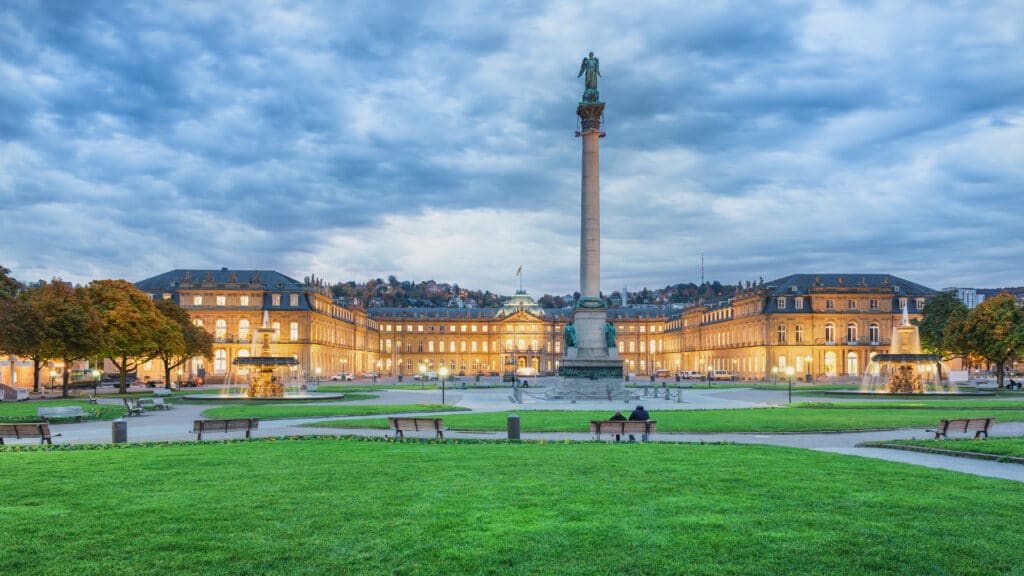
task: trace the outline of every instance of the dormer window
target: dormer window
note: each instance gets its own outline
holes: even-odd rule
[[[801,297],[796,297],[798,298],[794,298],[794,308],[798,310],[802,310],[803,308],[803,298]]]
[[[786,298],[784,297],[781,297],[777,298],[777,308],[781,310],[787,309],[786,308]]]

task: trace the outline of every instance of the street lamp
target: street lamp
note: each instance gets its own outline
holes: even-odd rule
[[[183,370],[179,368],[177,371],[177,387],[179,390],[181,389]]]
[[[794,374],[794,368],[791,366],[787,366],[786,370],[786,374],[788,378],[788,396],[789,404],[793,403],[792,402],[792,390]]]
[[[426,378],[426,366],[421,362],[418,366],[418,370],[420,374],[421,390],[424,386],[424,382]]]
[[[317,367],[315,371],[316,375],[316,378],[317,390],[319,387],[321,376],[321,367]]]
[[[773,385],[778,383],[777,382],[777,378],[778,368],[774,366],[771,368],[771,372],[773,379]]]
[[[445,379],[448,374],[448,370],[445,366],[441,366],[438,372],[440,378],[440,382],[442,394],[442,405],[446,404],[445,403]]]
[[[805,379],[808,383],[812,382],[812,375],[811,364],[813,360],[812,356],[808,355],[805,358],[805,362],[806,372]]]

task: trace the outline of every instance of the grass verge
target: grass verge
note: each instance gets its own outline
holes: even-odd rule
[[[203,412],[203,416],[210,418],[249,418],[274,419],[337,416],[359,416],[398,413],[463,411],[469,408],[448,405],[430,404],[378,405],[310,404],[293,405],[287,404],[259,404],[257,405],[237,405],[208,409]]]
[[[86,419],[105,420],[113,420],[127,413],[127,409],[123,406],[89,404],[87,400],[69,399],[60,399],[56,400],[34,400],[18,402],[0,402],[0,423],[14,423],[37,422],[41,421],[37,414],[37,408],[69,406],[81,406],[86,415]],[[74,422],[74,418],[51,418],[50,423],[59,423]]]
[[[1007,456],[1019,458],[1024,458],[1024,438],[992,438],[985,440],[975,440],[969,439],[935,440],[900,440],[883,442],[887,444],[913,446],[931,449],[946,450],[975,454],[983,454],[999,456]],[[878,445],[883,443],[879,442],[873,442],[865,445]]]
[[[382,443],[345,440],[280,440],[124,449],[3,453],[4,526],[12,536],[0,551],[0,574],[392,574],[415,575],[468,574],[680,574],[981,575],[1014,573],[1024,562],[1024,548],[1006,534],[1024,517],[1024,500],[1006,497],[1017,483],[873,460],[776,447],[712,445]],[[75,490],[67,490],[67,478],[75,478]]]
[[[936,410],[812,408],[765,408],[761,409],[655,411],[651,413],[659,432],[704,432],[713,433],[736,432],[801,432],[886,429],[935,426],[942,418],[967,418],[992,416],[991,412],[975,410]],[[515,413],[520,415],[522,432],[588,432],[590,420],[604,420],[611,416],[611,411],[545,411],[521,410],[512,412],[479,413],[444,415],[445,426],[454,430],[500,431],[506,429],[508,414]],[[355,428],[387,428],[387,421],[382,419],[358,419],[354,420],[319,422],[316,427]],[[1000,411],[998,417],[999,421],[1024,421],[1024,411]]]

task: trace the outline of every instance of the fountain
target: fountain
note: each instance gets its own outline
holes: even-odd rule
[[[272,356],[270,349],[270,340],[274,330],[268,326],[268,313],[264,309],[262,326],[256,329],[257,339],[262,343],[259,356],[238,357],[233,360],[233,365],[246,369],[250,375],[250,383],[244,393],[232,393],[213,395],[188,395],[184,398],[202,400],[244,400],[248,399],[269,400],[318,400],[343,398],[345,394],[335,393],[312,392],[305,390],[305,386],[300,387],[298,392],[287,391],[283,377],[277,374],[278,369],[284,367],[290,368],[299,364],[298,360],[292,357]]]
[[[944,366],[939,355],[921,353],[920,339],[918,328],[909,322],[906,306],[902,312],[902,323],[894,327],[889,354],[877,354],[872,357],[865,372],[859,393],[868,394],[946,394],[964,394],[949,385]]]

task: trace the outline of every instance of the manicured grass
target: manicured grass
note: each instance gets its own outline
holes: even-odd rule
[[[1,453],[5,545],[0,550],[0,573],[102,575],[234,574],[571,575],[676,574],[985,575],[1015,573],[1024,562],[1024,550],[1013,535],[1024,512],[1024,499],[1012,497],[1018,483],[866,459],[776,447],[723,445],[381,443],[343,440],[280,440],[86,451]]]
[[[651,413],[659,432],[802,432],[869,429],[884,429],[935,426],[942,418],[966,418],[991,416],[991,412],[975,410],[893,410],[858,408],[853,409],[831,408],[767,408],[755,409],[671,411],[655,411]],[[611,416],[611,411],[546,411],[520,410],[513,412],[480,413],[444,415],[445,426],[454,430],[500,431],[506,429],[508,413],[520,414],[522,432],[588,432],[590,420],[604,420]],[[387,421],[382,419],[359,419],[353,420],[318,422],[315,427],[354,428],[387,428]],[[999,421],[1024,421],[1024,411],[999,411]]]
[[[97,405],[89,404],[87,400],[69,399],[57,399],[53,400],[36,400],[17,402],[0,402],[0,423],[37,422],[42,420],[37,416],[37,408],[69,406],[81,406],[88,419],[112,420],[126,414],[127,410],[124,406],[106,405]],[[73,422],[74,418],[61,418],[59,419],[50,419],[52,423]]]
[[[856,409],[860,408],[883,409],[991,409],[1008,410],[1024,410],[1024,399],[1016,401],[1012,400],[967,400],[962,398],[958,399],[954,398],[945,399],[904,401],[905,400],[889,401],[820,402],[811,402],[793,403],[797,407],[827,408],[836,409]]]
[[[317,404],[256,404],[227,406],[205,410],[202,415],[209,418],[249,418],[272,419],[336,416],[357,416],[381,414],[450,411],[463,411],[469,408],[455,406],[432,404],[372,405]]]
[[[206,398],[192,398],[172,397],[173,401],[184,403],[201,405],[206,404],[213,404],[220,405],[229,404],[233,406],[251,406],[278,405],[284,401],[279,400],[269,401],[265,399],[233,399],[228,401],[214,397]],[[349,402],[354,401],[375,399],[380,396],[369,394],[346,394],[344,398],[296,398],[286,401],[298,404],[307,404]]]
[[[1024,438],[992,438],[985,440],[975,440],[970,439],[938,440],[902,440],[885,442],[889,444],[901,444],[946,450],[1005,456],[1024,457]]]

